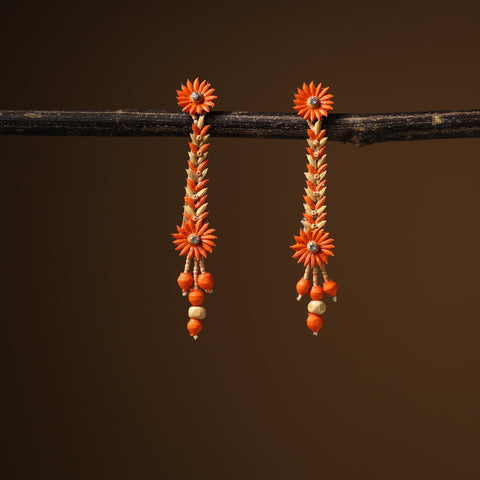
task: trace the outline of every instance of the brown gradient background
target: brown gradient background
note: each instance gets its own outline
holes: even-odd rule
[[[304,141],[212,138],[210,178],[210,217],[221,238],[208,266],[216,278],[215,293],[207,298],[208,319],[196,344],[185,334],[187,304],[174,282],[184,263],[172,249],[170,234],[180,219],[187,153],[186,138],[80,138],[0,137],[4,185],[4,275],[8,283],[3,390],[7,400],[5,466],[9,479],[305,479],[431,479],[476,478],[479,474],[479,272],[480,141],[476,139],[386,143],[361,149],[337,143],[329,144],[329,227],[338,247],[328,269],[340,285],[339,302],[328,306],[324,327],[316,339],[305,327],[306,302],[296,303],[294,286],[303,271],[291,258],[292,235],[300,228],[304,179]],[[293,91],[303,80],[325,81],[335,95],[335,112],[377,112],[475,108],[480,107],[478,2],[240,2],[221,4],[193,2],[32,3],[4,6],[1,33],[1,109],[177,109],[174,90],[188,77],[208,78],[218,90],[217,110],[291,111]]]

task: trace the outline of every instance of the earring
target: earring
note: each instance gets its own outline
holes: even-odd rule
[[[308,86],[305,82],[302,89],[298,88],[298,93],[295,94],[294,102],[297,113],[307,121],[308,126],[307,169],[305,173],[307,186],[303,197],[305,201],[303,218],[299,236],[294,236],[296,243],[290,247],[296,252],[292,256],[305,266],[304,276],[297,283],[298,302],[303,296],[309,294],[311,299],[308,305],[307,325],[316,336],[323,324],[322,314],[326,311],[326,306],[322,299],[324,292],[332,297],[336,301],[337,285],[334,281],[329,279],[326,268],[329,256],[333,256],[334,241],[325,230],[326,216],[326,162],[325,146],[327,139],[325,130],[321,130],[322,118],[327,116],[332,107],[331,94],[327,94],[329,87],[322,88],[321,82],[317,87],[312,81]],[[323,286],[320,285],[320,272],[323,278]],[[310,272],[313,278],[313,287],[310,282]]]
[[[177,101],[183,112],[190,114],[193,121],[189,144],[187,177],[185,190],[182,225],[177,227],[177,233],[172,234],[175,239],[173,242],[180,256],[186,256],[184,271],[179,276],[177,281],[185,297],[188,293],[188,299],[191,304],[188,313],[189,319],[187,326],[190,335],[196,340],[202,328],[202,321],[206,316],[206,310],[202,306],[204,299],[202,289],[207,292],[212,292],[214,281],[212,274],[206,271],[205,259],[215,245],[214,241],[217,237],[213,235],[214,229],[209,228],[209,223],[203,223],[207,215],[207,174],[209,138],[208,131],[211,125],[205,125],[205,116],[214,105],[213,100],[218,97],[213,95],[214,89],[205,80],[200,83],[198,77],[193,83],[188,80],[177,92]]]

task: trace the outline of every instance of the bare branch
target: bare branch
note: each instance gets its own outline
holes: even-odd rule
[[[191,117],[180,112],[168,112],[102,111],[98,112],[66,111],[0,111],[0,135],[86,136],[116,136],[120,137],[139,136],[185,136],[190,132]],[[347,142],[360,146],[382,142],[450,138],[480,137],[480,110],[466,110],[462,111],[449,111],[367,114],[331,114],[323,121],[323,127],[327,130],[329,140]],[[222,137],[303,139],[306,135],[307,124],[294,113],[211,112],[208,116],[212,135]]]

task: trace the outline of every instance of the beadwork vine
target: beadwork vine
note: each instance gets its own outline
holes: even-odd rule
[[[333,107],[332,95],[327,93],[330,87],[322,88],[322,83],[316,86],[312,81],[308,86],[305,82],[295,95],[294,102],[297,113],[307,121],[308,127],[307,131],[308,135],[307,160],[306,185],[304,199],[304,212],[299,236],[294,235],[295,244],[290,247],[296,252],[292,255],[298,262],[303,264],[305,268],[303,277],[297,282],[296,289],[298,294],[297,301],[309,293],[311,300],[308,305],[307,325],[315,336],[323,325],[322,315],[326,310],[326,304],[321,300],[324,293],[331,295],[336,302],[337,285],[334,281],[329,279],[326,268],[329,256],[333,256],[334,242],[329,233],[325,231],[326,217],[326,181],[327,167],[325,150],[327,139],[325,130],[321,128],[323,119]],[[324,278],[321,286],[320,274]],[[313,285],[310,281],[311,274]]]
[[[215,229],[209,227],[209,223],[204,222],[208,214],[207,191],[208,178],[206,176],[208,171],[209,125],[205,125],[205,116],[214,105],[215,96],[210,84],[197,78],[193,83],[189,80],[177,92],[177,101],[183,112],[190,114],[193,121],[189,144],[187,176],[185,190],[182,225],[177,227],[177,233],[172,234],[174,238],[175,250],[179,251],[179,255],[186,256],[184,271],[180,274],[177,280],[184,296],[188,295],[188,299],[191,304],[188,313],[189,319],[187,326],[190,335],[196,340],[202,328],[202,321],[206,316],[206,310],[202,305],[204,301],[204,294],[202,290],[206,292],[212,292],[214,281],[212,274],[206,271],[206,258],[215,245],[214,241],[217,237],[213,234]]]

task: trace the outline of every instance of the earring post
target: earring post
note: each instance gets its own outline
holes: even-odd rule
[[[191,126],[190,118],[183,113],[164,111],[58,111],[36,110],[0,110],[0,135],[132,137],[183,136],[189,133]],[[326,129],[329,140],[342,142],[362,146],[385,142],[456,138],[480,138],[480,109],[473,110],[384,113],[333,113],[323,120],[322,128]],[[211,125],[211,133],[217,137],[292,139],[305,139],[305,122],[294,113],[242,112],[227,112],[217,111],[208,114],[208,120]]]

